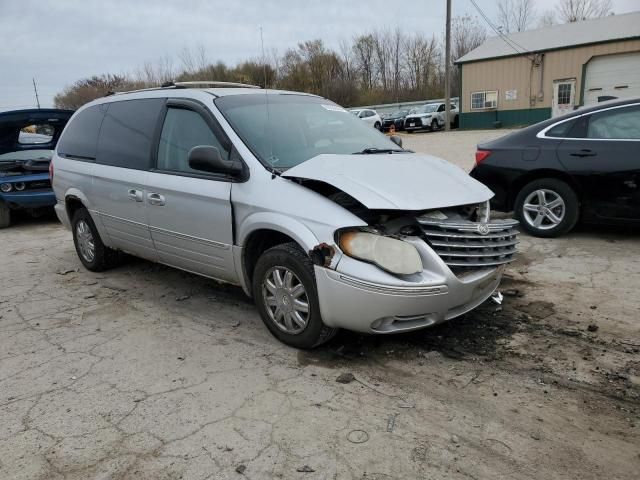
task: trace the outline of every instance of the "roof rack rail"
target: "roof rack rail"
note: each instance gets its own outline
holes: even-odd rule
[[[116,92],[109,92],[104,96],[118,95],[130,93],[168,89],[199,88],[227,88],[231,87],[240,88],[262,88],[262,87],[255,85],[234,82],[214,81],[186,81],[182,82],[165,82],[158,87],[152,87],[133,90]]]
[[[174,82],[173,85],[177,88],[196,88],[200,86],[209,87],[228,87],[251,88],[261,88],[260,86],[254,85],[235,82],[217,81],[185,81],[181,82]]]

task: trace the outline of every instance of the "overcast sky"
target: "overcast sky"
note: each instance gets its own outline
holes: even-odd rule
[[[146,61],[155,61],[166,54],[177,59],[179,50],[204,45],[210,61],[222,60],[230,64],[260,55],[260,24],[264,31],[265,50],[282,52],[302,41],[321,37],[329,47],[338,48],[340,41],[372,29],[400,27],[407,32],[443,33],[445,18],[445,0],[236,0],[0,0],[0,110],[35,107],[32,78],[36,79],[42,107],[53,106],[53,96],[75,80],[96,74],[132,72]],[[623,13],[639,9],[639,0],[613,0],[614,13]],[[477,13],[469,0],[453,0],[453,15]],[[492,18],[496,17],[496,2],[492,0],[477,0],[478,5]],[[538,12],[554,8],[555,0],[535,0]]]

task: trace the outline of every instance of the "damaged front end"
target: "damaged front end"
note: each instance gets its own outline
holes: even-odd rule
[[[505,266],[514,259],[517,242],[517,221],[510,219],[489,219],[488,201],[475,204],[421,211],[379,211],[366,209],[367,226],[342,228],[335,232],[335,248],[325,244],[311,252],[315,265],[323,318],[327,324],[370,333],[390,333],[411,331],[452,319],[477,307],[493,294],[498,286]],[[321,252],[325,254],[323,264],[315,260]]]

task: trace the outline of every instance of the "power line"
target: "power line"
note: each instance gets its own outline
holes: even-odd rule
[[[498,36],[501,39],[512,49],[518,54],[526,56],[529,60],[534,61],[534,58],[528,55],[528,50],[514,40],[509,38],[501,32],[499,28],[497,28],[484,12],[477,4],[475,0],[469,0],[475,8],[483,19],[489,26]],[[523,50],[522,51],[518,50],[518,47]]]

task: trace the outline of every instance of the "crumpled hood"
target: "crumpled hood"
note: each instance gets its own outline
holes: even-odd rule
[[[326,154],[320,155],[289,169],[281,175],[286,178],[295,178],[322,181],[348,194],[370,209],[409,210],[423,210],[478,203],[488,200],[494,195],[487,187],[468,176],[462,169],[442,159],[429,155],[406,153],[399,154],[339,155]]]

